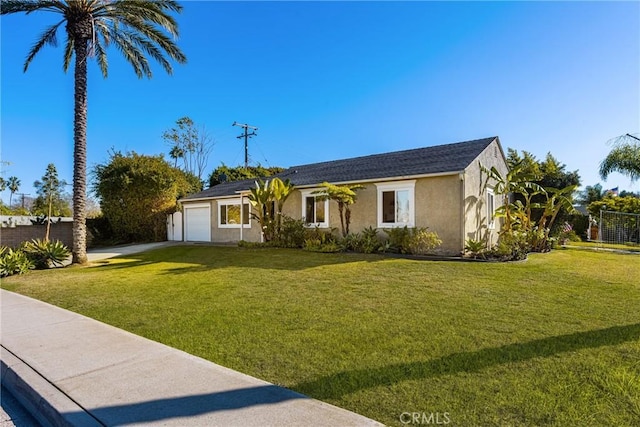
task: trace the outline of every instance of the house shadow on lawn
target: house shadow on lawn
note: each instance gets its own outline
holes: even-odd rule
[[[470,352],[457,353],[426,361],[390,365],[379,368],[344,371],[308,382],[296,384],[293,389],[318,399],[335,399],[362,390],[379,386],[389,386],[403,381],[430,378],[453,374],[477,372],[497,365],[553,356],[561,353],[621,344],[640,339],[640,323],[623,326],[615,326],[609,328],[557,336]]]
[[[305,251],[300,249],[268,248],[242,248],[231,246],[193,245],[175,246],[154,250],[149,252],[112,258],[113,261],[104,261],[98,268],[113,270],[143,266],[164,262],[175,264],[185,264],[183,266],[164,268],[159,268],[164,274],[183,274],[208,271],[220,268],[235,268],[279,270],[297,271],[330,265],[346,264],[357,262],[378,262],[384,260],[384,256],[376,254],[341,253],[321,253]]]

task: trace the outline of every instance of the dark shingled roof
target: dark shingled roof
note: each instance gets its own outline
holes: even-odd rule
[[[290,179],[295,186],[317,185],[325,181],[334,183],[355,182],[368,180],[433,174],[463,171],[496,137],[482,139],[408,150],[352,158],[291,167],[276,175],[282,179]],[[254,185],[254,178],[245,180],[223,183],[187,197],[183,200],[207,198],[234,195],[237,191],[246,190]]]

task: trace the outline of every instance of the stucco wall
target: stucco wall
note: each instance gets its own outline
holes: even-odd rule
[[[437,232],[443,242],[440,252],[451,254],[458,254],[462,250],[463,244],[461,238],[461,182],[458,174],[444,176],[415,179],[415,227],[427,227],[432,231]],[[377,228],[378,223],[377,212],[377,190],[376,183],[364,183],[364,188],[357,192],[358,198],[356,203],[351,206],[351,217],[350,232],[354,233],[359,232],[370,226]],[[302,201],[300,191],[295,191],[286,202],[284,211],[286,215],[296,218],[300,218],[302,213]],[[341,229],[340,220],[337,203],[329,200],[329,228],[334,228],[338,234]],[[382,237],[387,235],[380,230]]]
[[[487,213],[487,192],[483,188],[487,179],[486,174],[481,172],[480,164],[489,169],[494,166],[503,176],[509,171],[502,152],[498,144],[495,140],[465,170],[464,178],[465,220],[464,236],[465,240],[471,239],[476,240],[486,240],[489,247],[496,243],[501,223],[500,219],[495,220],[493,229],[490,229],[486,226],[490,223]],[[497,208],[502,204],[502,200],[499,195],[495,195],[495,207]],[[494,183],[490,182],[488,188],[492,188]]]
[[[211,234],[213,242],[222,243],[235,242],[239,241],[241,232],[240,228],[218,228],[219,205],[217,201],[212,202]],[[250,228],[245,227],[242,231],[242,240],[249,241],[260,241],[260,227],[257,221],[250,220]],[[248,203],[246,196],[243,202]]]

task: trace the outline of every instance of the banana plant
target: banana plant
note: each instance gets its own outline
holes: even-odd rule
[[[522,161],[515,165],[503,176],[495,167],[487,168],[481,164],[479,165],[482,172],[488,176],[483,186],[484,192],[493,180],[493,190],[495,194],[502,196],[502,206],[495,211],[505,220],[501,232],[508,232],[512,230],[517,216],[522,224],[523,217],[517,210],[524,210],[526,219],[522,225],[526,227],[530,226],[530,222],[532,205],[531,200],[535,194],[545,194],[545,189],[534,181],[541,178],[535,174],[529,173],[525,169]],[[511,194],[515,193],[521,194],[525,199],[525,204],[511,203]]]
[[[294,190],[294,186],[288,179],[283,182],[280,178],[276,177],[271,180],[263,181],[260,179],[255,180],[255,187],[251,188],[248,198],[250,203],[255,209],[251,214],[252,218],[258,221],[261,227],[263,235],[265,241],[270,241],[279,236],[281,226],[282,212],[286,201]]]

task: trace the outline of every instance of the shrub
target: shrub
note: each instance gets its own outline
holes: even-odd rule
[[[429,231],[427,228],[417,228],[411,230],[407,248],[409,253],[419,255],[423,255],[434,252],[433,250],[442,244],[442,240],[438,237],[437,233]]]
[[[303,220],[297,220],[284,215],[282,217],[280,233],[276,240],[276,245],[282,247],[295,248],[299,248],[303,247],[307,233],[307,229]]]
[[[409,244],[411,235],[410,230],[406,225],[405,227],[398,228],[387,229],[383,231],[388,235],[388,240],[389,248],[391,251],[404,254],[409,252]]]
[[[0,247],[0,277],[4,277],[16,274],[24,274],[29,270],[34,268],[34,264],[23,251],[10,249],[4,247]]]
[[[331,253],[335,253],[343,251],[343,246],[342,246],[335,242],[329,242],[323,243],[318,239],[306,239],[303,249],[309,251],[314,252]]]
[[[94,218],[87,218],[86,223],[87,231],[92,235],[91,244],[93,246],[103,244],[115,243],[113,237],[114,235],[111,225],[106,217],[101,215]],[[116,243],[120,243],[116,241]]]
[[[379,237],[377,229],[370,226],[362,230],[361,249],[362,252],[367,254],[382,251],[384,247],[383,243]]]
[[[486,257],[487,247],[485,240],[479,240],[467,239],[465,246],[465,251],[470,257],[475,259],[480,258],[484,259]]]
[[[49,241],[37,239],[34,239],[29,242],[25,242],[22,247],[22,250],[31,261],[32,261],[36,269],[45,269],[57,266],[62,266],[63,263],[71,254],[68,248],[60,241]]]
[[[503,261],[509,261],[522,260],[527,258],[527,254],[531,251],[531,238],[526,233],[522,232],[513,231],[501,234],[497,244],[491,249],[490,254],[494,257]]]
[[[316,228],[306,230],[306,238],[304,242],[303,249],[318,252],[341,252],[344,248],[340,244],[337,237],[332,233],[336,230],[327,231],[323,231],[316,227]]]

